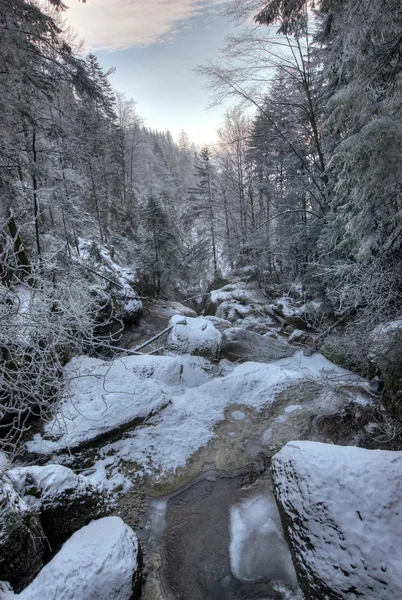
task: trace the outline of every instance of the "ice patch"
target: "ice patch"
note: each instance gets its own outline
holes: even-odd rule
[[[244,581],[256,581],[261,577],[265,577],[274,582],[281,582],[288,585],[293,589],[297,589],[297,580],[289,550],[285,541],[278,510],[273,496],[260,494],[237,505],[230,508],[230,563],[232,572],[235,577]]]
[[[149,509],[148,515],[149,515],[147,523],[145,527],[149,534],[149,540],[154,547],[157,548],[161,547],[162,537],[165,529],[166,521],[166,515],[168,502],[167,499],[161,499],[157,498],[152,500]]]
[[[230,414],[231,419],[232,419],[236,421],[241,421],[245,420],[245,416],[246,417],[245,413],[239,410],[233,410]]]
[[[284,410],[285,412],[289,414],[295,411],[302,410],[303,407],[300,405],[288,405]]]

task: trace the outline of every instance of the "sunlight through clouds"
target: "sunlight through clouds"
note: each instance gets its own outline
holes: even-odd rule
[[[225,0],[89,0],[85,3],[81,3],[76,0],[66,0],[65,3],[69,8],[67,12],[67,24],[72,26],[79,36],[84,38],[87,47],[104,50],[114,50],[145,46],[174,37],[177,28],[192,17],[214,11],[218,6],[224,4]]]

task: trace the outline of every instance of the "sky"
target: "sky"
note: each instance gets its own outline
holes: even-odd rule
[[[205,110],[211,99],[210,93],[206,88],[206,81],[191,70],[209,59],[219,59],[219,50],[224,44],[225,37],[234,32],[234,25],[223,12],[224,0],[88,0],[84,3],[73,0],[64,0],[67,7],[67,25],[71,25],[78,34],[78,39],[85,39],[85,49],[96,54],[101,65],[106,70],[113,66],[117,69],[110,77],[111,83],[116,90],[135,100],[138,115],[144,119],[144,124],[151,129],[169,130],[177,141],[180,130],[185,129],[191,141],[199,145],[214,142],[216,129],[220,126],[224,107]]]

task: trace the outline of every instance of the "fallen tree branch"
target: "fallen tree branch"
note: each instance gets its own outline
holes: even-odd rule
[[[351,309],[348,309],[336,322],[332,324],[323,332],[316,337],[314,341],[313,348],[316,351],[318,347],[318,342],[320,341],[324,338],[336,327],[345,320],[346,317],[351,313]]]
[[[137,352],[157,339],[168,332],[172,329],[173,329],[173,325],[171,325],[159,333],[140,345],[132,349],[133,353]]]
[[[180,301],[181,304],[183,304],[190,301],[201,297],[207,296],[211,293],[209,292],[205,292],[207,293],[201,293],[195,296],[193,296],[184,300]]]
[[[87,266],[79,262],[78,265],[89,271],[95,275],[107,281],[113,285],[118,287],[124,290],[124,286],[119,283],[116,282],[105,276],[100,274],[94,270]]]

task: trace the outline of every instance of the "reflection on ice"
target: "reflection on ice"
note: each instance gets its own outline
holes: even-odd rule
[[[255,581],[261,578],[267,578],[272,582],[281,582],[293,588],[297,588],[297,581],[289,550],[284,538],[279,514],[273,495],[265,493],[244,500],[240,503],[231,507],[230,516],[230,563],[232,572],[235,577],[244,581]]]

